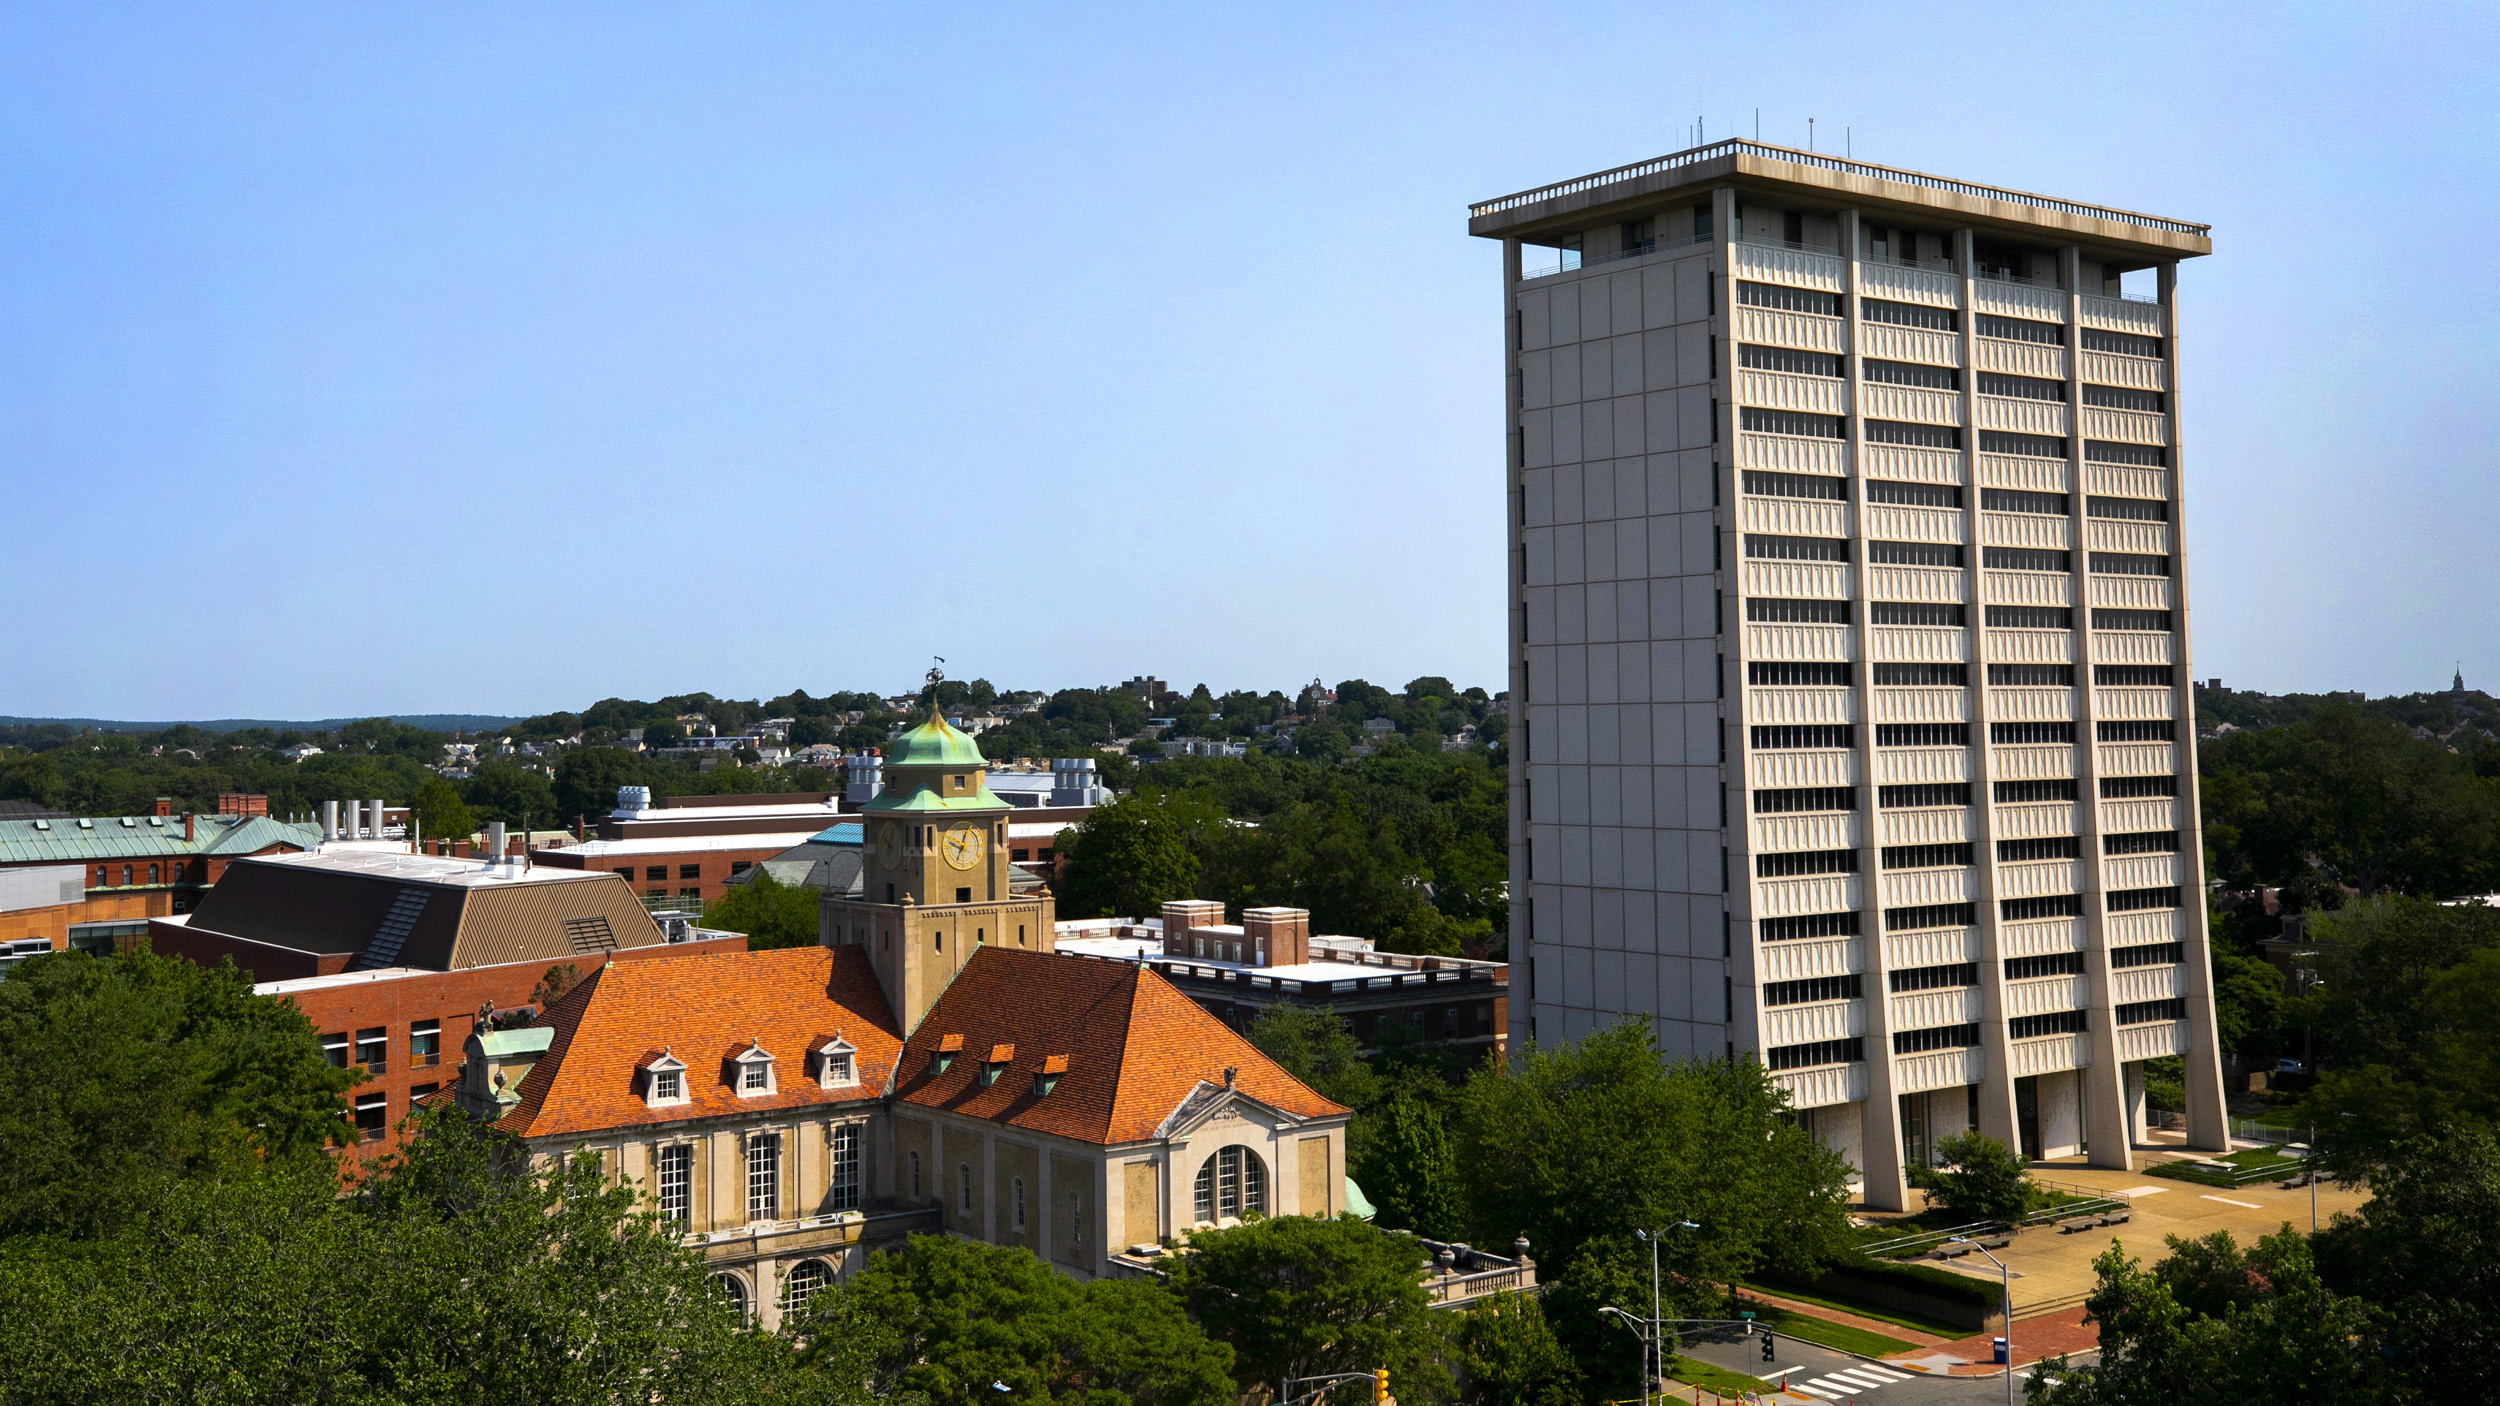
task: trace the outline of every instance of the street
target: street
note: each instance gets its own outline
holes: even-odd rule
[[[1885,1403],[1959,1403],[1963,1406],[1984,1406],[2005,1401],[2005,1382],[1999,1377],[1939,1377],[1867,1362],[1854,1356],[1791,1337],[1777,1337],[1773,1362],[1762,1362],[1759,1338],[1691,1342],[1680,1354],[1715,1366],[1784,1384],[1803,1397],[1823,1401]],[[2022,1376],[2015,1383],[2015,1400],[2022,1399]],[[1681,1394],[1689,1401],[1691,1388],[1683,1388]]]

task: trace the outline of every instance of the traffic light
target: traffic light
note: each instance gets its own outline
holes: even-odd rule
[[[1761,1337],[1761,1352],[1762,1360],[1765,1364],[1774,1362],[1776,1342],[1775,1335],[1765,1328]]]
[[[1372,1391],[1371,1400],[1375,1403],[1391,1402],[1389,1384],[1389,1371],[1385,1368],[1375,1368],[1372,1374]]]

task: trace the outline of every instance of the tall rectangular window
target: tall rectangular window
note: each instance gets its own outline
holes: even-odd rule
[[[365,1066],[370,1072],[378,1075],[387,1071],[387,1027],[360,1028],[355,1036],[354,1062]]]
[[[778,1219],[780,1154],[781,1139],[779,1133],[759,1133],[748,1136],[746,1147],[746,1220],[751,1223]]]
[[[856,1210],[860,1207],[861,1165],[859,1142],[861,1128],[855,1124],[843,1124],[833,1129],[830,1205],[833,1210]]]
[[[409,1039],[410,1059],[411,1067],[431,1067],[440,1063],[440,1020],[428,1020],[411,1023]]]
[[[660,1149],[657,1182],[659,1208],[662,1219],[681,1232],[691,1229],[691,1174],[693,1151],[692,1145],[680,1144]]]
[[[386,1132],[388,1093],[374,1093],[356,1096],[354,1107],[354,1122],[359,1140],[367,1142],[380,1141]]]

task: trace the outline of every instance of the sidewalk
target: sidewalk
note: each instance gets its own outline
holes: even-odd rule
[[[2017,1370],[2043,1359],[2092,1350],[2099,1346],[2097,1326],[2084,1324],[2085,1308],[2077,1306],[2033,1318],[2018,1318],[2013,1327],[2013,1360]],[[1961,1377],[1994,1377],[2004,1370],[1995,1364],[1993,1335],[1983,1334],[1883,1358],[1887,1364],[1931,1374]]]
[[[1887,1320],[1865,1317],[1825,1306],[1787,1298],[1748,1286],[1742,1290],[1743,1297],[1800,1314],[1878,1334],[1926,1348],[1946,1348],[1953,1341]]]

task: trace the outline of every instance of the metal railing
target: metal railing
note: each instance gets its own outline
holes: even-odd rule
[[[1935,176],[1742,139],[1732,139],[1472,204],[1470,216],[1490,215],[1562,196],[1674,171],[1714,160],[1745,156],[1802,165],[1839,174],[1889,181],[1918,187],[2172,233],[2206,237],[2212,226]]]

